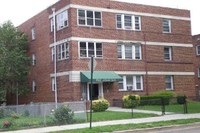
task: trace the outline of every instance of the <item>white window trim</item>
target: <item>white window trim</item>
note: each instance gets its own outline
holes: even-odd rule
[[[119,58],[117,59],[131,60],[142,60],[142,49],[141,45],[132,45],[132,59],[126,59],[125,54],[125,46],[127,45],[121,44],[123,45],[118,45],[121,46],[121,57],[123,58]],[[136,59],[136,55],[135,48],[137,46],[139,46],[140,55],[140,59]]]
[[[102,12],[102,11],[89,10],[85,9],[77,9],[77,25],[79,26],[92,27],[98,27],[102,28],[103,26]],[[88,25],[87,22],[87,11],[92,11],[93,13],[93,18],[94,16],[93,21],[93,25]],[[85,24],[79,24],[79,10],[84,10],[85,14]],[[96,26],[95,23],[95,12],[99,12],[101,15],[101,26]]]
[[[143,76],[141,75],[131,75],[133,80],[132,89],[131,91],[143,91],[144,90],[143,85]],[[126,78],[128,75],[124,76],[122,76],[123,80],[122,82],[123,84],[123,89],[121,88],[119,88],[119,91],[129,91],[127,88],[127,83]],[[140,76],[141,89],[138,89],[137,87],[136,76]]]
[[[50,30],[52,33],[54,29],[54,18],[51,18],[50,21],[50,27],[51,25]]]
[[[174,90],[174,77],[172,76],[170,76],[171,88],[166,88],[166,90]],[[165,85],[166,83],[166,77],[165,79]]]
[[[35,40],[37,38],[35,37],[36,35],[35,31],[36,33],[35,28],[36,27],[32,27],[31,32],[32,40]]]
[[[89,57],[89,53],[88,49],[89,51],[88,47],[88,43],[94,43],[94,57],[97,58],[103,58],[103,43],[99,42],[88,42],[84,41],[79,41],[79,49],[78,47],[79,54],[79,58],[91,58]],[[80,45],[81,42],[87,43],[86,44],[86,57],[81,57],[80,50],[81,50]],[[96,45],[97,43],[101,43],[102,47],[102,57],[97,57],[97,52]]]
[[[198,55],[199,57],[200,53],[198,53],[198,46],[200,50],[200,45],[197,45],[196,48],[196,55]]]
[[[116,29],[131,30],[137,31],[141,31],[141,16],[135,15],[121,14],[116,14],[115,18],[116,20]],[[124,20],[125,16],[131,16],[132,27],[130,28],[126,28],[125,25],[125,18]],[[135,17],[139,17],[139,21],[140,29],[135,29]],[[118,23],[117,18],[118,15],[122,16],[121,17],[121,28],[118,28],[117,26],[117,21]]]
[[[35,54],[32,54],[32,66],[35,66],[36,64],[36,58]]]
[[[32,82],[32,92],[36,92],[36,81],[34,79]]]
[[[162,29],[163,33],[172,33],[171,20],[169,19],[164,18],[162,21],[162,25],[163,31]],[[164,31],[163,24],[163,20],[167,20],[168,21],[169,31],[170,32]]]
[[[53,76],[51,79],[51,90],[54,91],[55,91],[55,78]]]
[[[167,47],[164,47],[164,49],[167,48],[169,49],[169,56],[170,56],[169,59],[165,59],[165,53],[164,53],[164,59],[165,61],[172,61],[172,47],[169,47],[167,46]],[[164,52],[165,52],[165,51]]]

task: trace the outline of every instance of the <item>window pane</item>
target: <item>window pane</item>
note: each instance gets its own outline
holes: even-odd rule
[[[80,42],[80,57],[87,57],[86,43],[87,42]]]
[[[133,88],[133,77],[131,76],[126,76],[126,80],[127,90],[132,90]]]
[[[141,59],[141,55],[140,50],[141,52],[141,46],[135,46],[135,59]]]
[[[118,58],[122,58],[122,51],[121,47],[123,46],[119,45],[117,46],[118,52]]]
[[[135,16],[135,30],[141,30],[140,17],[139,16]]]
[[[171,60],[171,48],[169,47],[164,47],[164,59],[167,60]]]
[[[173,84],[172,86],[173,82],[172,84],[173,77],[171,76],[165,76],[165,81],[166,89],[173,89]]]
[[[87,25],[89,25],[93,26],[93,19],[88,18],[87,21]]]
[[[171,31],[170,26],[170,20],[164,19],[163,20],[163,32],[168,33]]]
[[[101,20],[95,20],[95,26],[101,26],[102,24],[101,25]]]
[[[78,10],[79,17],[85,17],[85,10]]]
[[[101,13],[99,12],[95,12],[95,18],[101,19]]]
[[[87,18],[93,18],[93,11],[87,11]]]
[[[136,76],[136,89],[142,90],[140,89],[142,89],[141,82],[141,76]]]
[[[197,46],[197,55],[200,55],[200,46]]]
[[[132,59],[132,46],[125,46],[125,58],[128,59]]]
[[[96,43],[96,57],[102,57],[102,44],[100,43]]]
[[[117,15],[117,28],[122,28],[122,26],[121,15]]]
[[[90,43],[89,41],[88,46],[88,55],[90,58],[93,54],[94,56],[94,43]]]
[[[124,23],[125,29],[131,29],[132,27],[132,21],[131,16],[124,16],[124,20],[125,22]]]

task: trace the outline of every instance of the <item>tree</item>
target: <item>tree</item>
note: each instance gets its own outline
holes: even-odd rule
[[[0,101],[1,102],[6,100],[6,94],[10,93],[14,93],[18,95],[24,94],[28,89],[28,81],[27,79],[29,70],[30,60],[28,56],[27,57],[28,44],[27,46],[28,42],[27,36],[23,33],[18,31],[17,30],[10,21],[9,21],[1,25],[0,26],[0,98],[1,96]]]

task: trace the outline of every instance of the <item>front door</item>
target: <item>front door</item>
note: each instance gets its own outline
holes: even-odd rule
[[[97,84],[93,84],[92,95],[92,100],[97,100],[99,96],[99,85]],[[91,86],[91,85],[89,85],[89,94],[90,96]],[[90,97],[89,99],[91,100]]]

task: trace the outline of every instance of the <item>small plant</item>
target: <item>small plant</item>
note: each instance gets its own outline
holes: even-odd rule
[[[30,116],[30,114],[28,110],[25,110],[24,113],[25,118],[26,117]]]
[[[185,104],[186,102],[186,98],[188,97],[184,96],[177,96],[177,103],[180,104]]]
[[[124,108],[128,108],[137,107],[140,103],[140,96],[138,95],[125,95],[125,97],[124,95],[122,99],[123,101],[123,106]]]
[[[5,120],[3,124],[4,129],[5,128],[8,128],[13,124],[7,120]]]
[[[3,118],[4,116],[4,110],[2,109],[0,109],[0,118]]]
[[[17,119],[21,117],[21,114],[20,114],[13,112],[12,111],[11,118]]]
[[[92,110],[95,112],[103,112],[107,110],[110,104],[109,103],[106,99],[98,99],[100,100],[96,100],[92,101]]]
[[[73,120],[74,116],[74,112],[73,112],[66,106],[62,105],[62,106],[55,110],[54,117],[55,117],[55,121],[60,125],[66,124],[70,124],[73,123],[74,119]]]

